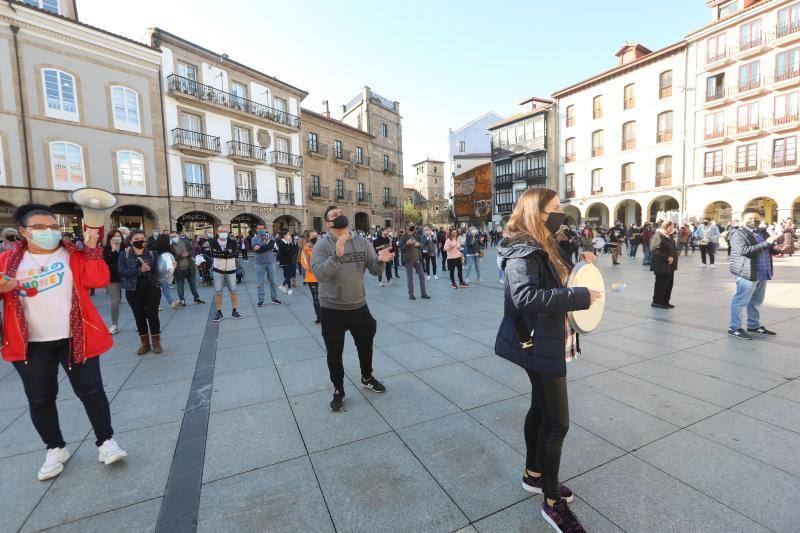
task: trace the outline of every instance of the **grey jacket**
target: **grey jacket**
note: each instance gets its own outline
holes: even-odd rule
[[[412,237],[418,241],[421,245],[421,241],[416,235],[410,236],[407,234],[403,234],[398,241],[398,247],[401,253],[403,262],[408,263],[421,262],[421,254],[422,246],[418,247],[407,243]]]
[[[367,268],[372,275],[377,276],[385,270],[385,264],[379,261],[376,251],[369,240],[351,231],[349,240],[345,244],[343,257],[336,256],[336,237],[329,233],[319,239],[312,249],[311,260],[311,269],[319,284],[319,299],[321,307],[339,310],[353,310],[366,306],[364,280],[364,273]]]
[[[251,245],[256,256],[256,260],[257,264],[274,264],[276,261],[275,247],[276,249],[275,241],[268,235],[261,236],[259,235],[254,235],[251,240]],[[255,246],[259,245],[259,250],[255,250]]]
[[[736,276],[752,281],[756,281],[758,256],[762,253],[770,254],[770,263],[772,263],[771,256],[780,253],[771,244],[766,241],[759,243],[755,235],[747,229],[742,227],[737,227],[730,230],[728,235],[731,251],[730,262],[729,266],[730,272]]]

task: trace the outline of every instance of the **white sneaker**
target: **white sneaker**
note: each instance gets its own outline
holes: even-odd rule
[[[283,292],[288,294],[289,293],[287,288],[283,285],[279,287],[279,291],[280,290]]]
[[[383,282],[379,282],[379,287],[384,287],[384,283]]]
[[[118,326],[115,324],[113,324],[109,329],[109,333],[112,335],[116,335],[119,331]]]
[[[431,279],[430,275],[427,275],[427,281],[430,281]]]
[[[701,263],[697,266],[700,268],[705,268],[706,266],[706,264],[702,263]]]
[[[174,300],[170,305],[171,309],[174,310],[178,308],[181,304],[180,305],[180,300]]]
[[[709,268],[714,269],[716,268],[715,264],[711,264],[710,263]]]
[[[388,281],[387,285],[389,286],[393,286],[393,282],[392,281]]]
[[[99,453],[98,460],[106,465],[109,465],[123,459],[123,458],[127,457],[127,453],[119,447],[115,440],[112,438],[105,441],[98,449]]]
[[[55,448],[51,449],[48,449],[45,461],[39,470],[37,476],[40,481],[44,481],[52,478],[60,474],[64,468],[64,464],[69,460],[70,455],[66,448]]]
[[[290,295],[293,293],[292,289],[288,289],[288,290],[287,294]]]
[[[434,275],[434,280],[438,280],[439,279],[438,275]]]

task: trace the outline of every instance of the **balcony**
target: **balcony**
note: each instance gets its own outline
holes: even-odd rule
[[[576,157],[574,153],[566,153],[565,156],[564,160],[566,164],[567,163],[574,162],[576,159]]]
[[[634,139],[623,139],[622,143],[621,144],[621,150],[625,151],[626,150],[630,150],[635,148],[636,146],[636,140]]]
[[[620,190],[623,191],[631,191],[635,190],[635,182],[630,180],[621,180],[620,185]]]
[[[338,149],[334,148],[333,153],[333,159],[338,162],[347,164],[351,164],[353,161],[352,156],[352,152],[348,150]]]
[[[576,197],[576,193],[575,190],[566,190],[565,193],[565,197],[569,199],[575,198]]]
[[[397,172],[397,167],[396,163],[392,163],[390,162],[388,163],[384,163],[382,167],[382,171],[387,174],[395,175]]]
[[[765,176],[765,173],[762,169],[762,165],[754,162],[741,162],[734,165],[728,170],[727,175],[737,179],[747,179]]]
[[[309,198],[312,200],[324,201],[328,201],[329,197],[329,187],[315,186],[311,185],[309,192]]]
[[[659,143],[669,142],[673,140],[673,130],[665,130],[657,132],[657,138],[656,142]]]
[[[776,47],[786,46],[794,43],[800,40],[800,20],[793,20],[786,24],[780,24],[776,25],[775,30],[774,40],[773,42]]]
[[[598,185],[592,185],[591,192],[592,195],[599,195],[603,193],[603,187]]]
[[[625,98],[623,101],[623,110],[626,110],[631,109],[636,106],[635,105],[635,98]]]
[[[759,136],[765,133],[763,122],[759,120],[755,122],[746,124],[738,124],[734,125],[729,128],[729,136],[735,140],[741,140]]]
[[[371,192],[367,192],[361,191],[362,192],[357,192],[357,202],[360,203],[365,203],[367,204],[372,203],[372,194]]]
[[[731,93],[732,91],[721,86],[718,86],[711,91],[705,94],[705,99],[702,105],[703,109],[709,109],[729,104],[733,101]]]
[[[499,203],[495,205],[497,205],[497,209],[498,213],[511,213],[513,209],[513,203]]]
[[[773,156],[772,160],[769,161],[769,166],[772,174],[782,174],[797,173],[800,168],[796,154],[791,155]]]
[[[221,150],[220,138],[202,133],[180,128],[176,128],[171,131],[174,148],[190,155],[199,156],[214,156],[220,154]]]
[[[497,188],[508,188],[512,186],[513,178],[513,174],[502,174],[500,175],[496,175],[494,179],[494,183]]]
[[[671,174],[656,174],[655,183],[655,187],[666,187],[672,185],[672,178]]]
[[[537,187],[545,185],[547,180],[547,169],[543,167],[539,168],[528,169],[525,173],[526,187]]]
[[[277,203],[280,205],[295,205],[295,197],[294,193],[278,192],[277,195]]]
[[[726,66],[734,62],[734,58],[733,55],[729,49],[725,48],[725,49],[718,50],[713,53],[707,53],[705,57],[705,71],[712,71]]]
[[[308,140],[307,149],[306,153],[310,156],[324,159],[327,158],[328,152],[328,144],[319,143],[318,141]]]
[[[731,138],[727,135],[724,127],[717,131],[708,131],[704,132],[702,141],[700,144],[703,146],[714,146],[724,144],[730,142]]]
[[[348,201],[348,202],[352,201],[352,190],[348,190],[337,188],[335,191],[335,200],[340,201]]]
[[[170,95],[180,100],[185,100],[195,104],[203,105],[217,109],[221,108],[249,118],[254,118],[271,125],[278,125],[291,130],[298,130],[300,126],[300,117],[275,108],[270,107],[198,82],[178,75],[172,74],[167,77],[167,89]]]
[[[227,144],[229,158],[235,161],[246,164],[265,164],[267,160],[267,150],[263,147],[240,142],[238,141],[229,141]]]
[[[303,160],[302,156],[295,155],[285,152],[274,151],[268,154],[268,163],[275,168],[282,168],[292,170],[297,170],[302,168],[303,164]]]
[[[356,153],[355,162],[356,165],[368,167],[370,166],[370,159],[368,156],[364,156],[363,154],[359,157],[358,153]]]
[[[384,196],[383,199],[383,207],[397,207],[397,197],[395,196]]]
[[[211,198],[210,184],[188,182],[184,182],[184,196],[186,197],[207,199]]]
[[[715,181],[723,177],[723,171],[721,167],[720,168],[710,169],[704,169],[704,173],[703,175],[704,179],[711,181]]]
[[[766,129],[771,132],[781,132],[793,130],[800,128],[800,114],[796,113],[779,116],[772,115],[767,124]]]
[[[236,188],[236,197],[238,201],[249,202],[258,202],[256,189],[242,188]]]
[[[737,86],[736,97],[737,100],[744,100],[762,95],[768,91],[766,81],[761,78],[748,80],[746,83],[741,83]]]
[[[737,50],[736,58],[739,60],[758,55],[766,51],[771,48],[768,44],[770,40],[769,37],[763,34],[759,34],[747,40],[740,40]]]
[[[789,88],[800,84],[800,69],[795,68],[795,69],[782,72],[776,72],[772,78],[772,88],[775,90],[779,90]]]
[[[604,153],[604,147],[602,146],[596,146],[598,147],[593,147],[591,150],[591,156],[594,157],[598,157],[603,155]]]

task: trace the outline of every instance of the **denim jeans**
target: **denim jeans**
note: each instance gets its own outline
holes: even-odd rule
[[[480,280],[480,266],[479,268],[480,257],[477,255],[466,255],[466,269],[465,276],[466,280],[470,280],[470,273],[474,265],[477,279]]]
[[[171,304],[175,301],[175,297],[172,291],[172,288],[169,281],[164,281],[161,285],[161,290],[165,299],[166,299],[168,305],[173,305]]]
[[[200,298],[197,287],[197,277],[190,274],[189,268],[186,269],[181,269],[178,275],[175,276],[175,283],[179,301],[180,300],[185,300],[184,295],[184,290],[185,288],[184,281],[188,281],[190,291],[196,302]]]
[[[638,248],[639,244],[638,243],[634,243],[629,245],[629,257],[635,258]]]
[[[767,282],[766,280],[756,281],[752,281],[742,278],[736,278],[736,291],[731,303],[731,316],[729,328],[738,330],[741,326],[741,315],[742,309],[746,307],[747,315],[747,327],[753,329],[761,325],[758,307],[763,303]]]
[[[269,283],[271,300],[277,299],[277,289],[275,281],[275,263],[256,263],[255,267],[257,290],[257,298],[259,302],[263,302],[265,299],[264,279],[265,273]]]
[[[651,253],[649,245],[643,244],[643,265],[649,265],[651,261]]]

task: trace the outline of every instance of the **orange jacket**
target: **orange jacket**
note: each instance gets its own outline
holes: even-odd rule
[[[70,327],[70,363],[80,363],[89,358],[98,356],[112,347],[113,341],[103,320],[94,306],[89,296],[89,289],[108,286],[110,279],[109,269],[103,258],[103,246],[83,251],[64,241],[63,245],[69,253],[69,262],[74,284],[72,296]],[[7,361],[23,361],[27,359],[28,328],[19,294],[19,288],[1,295],[3,302],[3,335],[2,358]],[[26,241],[20,241],[14,248],[0,254],[0,271],[11,277],[15,276],[27,245]]]
[[[309,283],[314,282],[314,283],[318,282],[317,278],[314,275],[310,267],[311,247],[307,242],[301,251],[300,256],[300,262],[303,269],[305,273],[304,278],[304,282]]]

